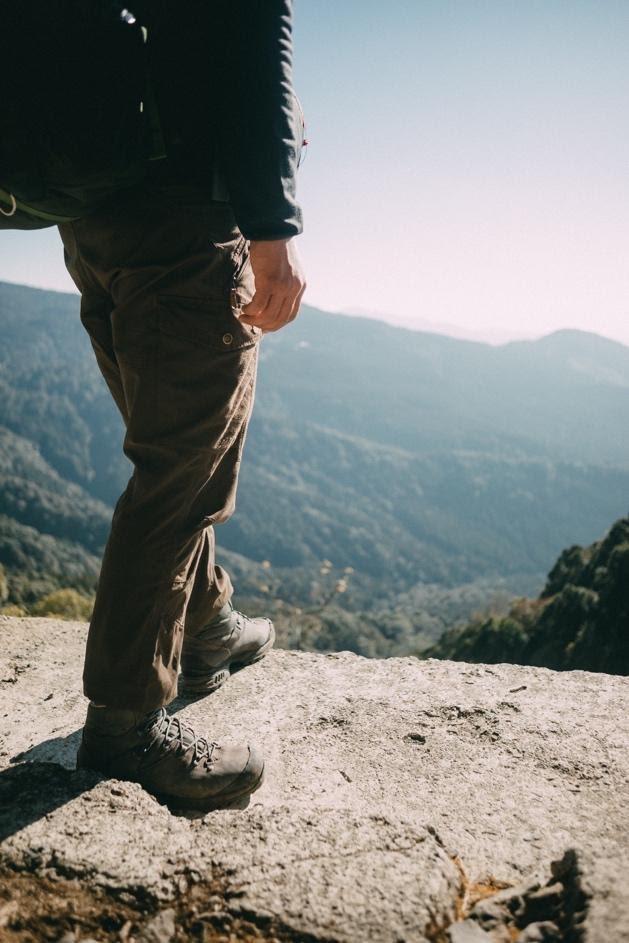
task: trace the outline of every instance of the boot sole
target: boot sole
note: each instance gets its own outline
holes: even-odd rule
[[[262,660],[273,647],[276,636],[274,627],[271,622],[271,630],[268,641],[249,657],[238,660],[228,660],[201,681],[188,681],[183,674],[180,681],[179,695],[185,698],[193,698],[211,694],[224,685],[231,675]]]

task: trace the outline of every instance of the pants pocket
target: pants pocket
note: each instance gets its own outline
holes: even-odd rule
[[[158,374],[156,402],[163,434],[176,441],[180,448],[207,451],[223,450],[230,447],[249,418],[252,409],[257,368],[259,331],[240,322],[228,304],[205,298],[194,299],[175,296],[160,296],[158,304],[159,351],[157,361]]]
[[[198,297],[164,294],[158,297],[158,329],[163,336],[172,338],[181,343],[199,344],[218,353],[227,353],[253,346],[260,340],[261,330],[243,323],[236,314],[243,304],[247,293],[235,287],[230,289],[229,297],[225,299],[210,296]]]

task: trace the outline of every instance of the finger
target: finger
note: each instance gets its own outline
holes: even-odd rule
[[[274,303],[274,299],[272,297],[269,302],[269,303],[260,316],[247,316],[243,314],[239,315],[239,320],[246,325],[256,327],[263,329],[270,319],[269,314],[271,307]]]
[[[273,293],[261,314],[251,319],[244,318],[245,322],[265,330],[273,328],[281,315],[286,295],[285,289]]]
[[[272,290],[270,285],[262,284],[263,285],[257,286],[252,300],[242,308],[241,319],[249,321],[252,319],[256,319],[262,316],[271,302],[273,297]]]
[[[296,297],[293,303],[289,318],[289,322],[294,320],[297,316],[299,312],[301,304],[302,299],[306,289],[306,285],[303,284]]]
[[[255,322],[265,333],[279,330],[284,326],[294,320],[297,315],[302,297],[305,290],[305,284],[300,284],[300,287],[296,294],[292,291],[285,293],[281,303],[279,296],[274,295],[272,302],[265,310],[263,317]],[[277,302],[280,308],[275,311]]]
[[[290,297],[285,295],[281,301],[281,303],[275,312],[273,317],[269,309],[265,313],[264,324],[261,325],[263,332],[273,332],[279,330],[287,323],[292,306]]]
[[[283,326],[293,321],[296,317],[298,313],[305,286],[303,286],[295,293],[291,293],[286,300],[287,302],[282,311],[282,324],[279,326]]]

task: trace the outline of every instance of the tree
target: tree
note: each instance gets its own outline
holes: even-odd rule
[[[36,616],[49,617],[55,617],[67,620],[89,621],[93,607],[93,599],[85,596],[73,589],[61,589],[49,594],[38,601],[32,608],[32,614]]]

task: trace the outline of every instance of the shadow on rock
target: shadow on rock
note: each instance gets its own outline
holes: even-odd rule
[[[82,727],[63,737],[54,737],[36,744],[26,750],[11,757],[11,764],[26,762],[53,763],[74,770],[77,752],[81,741]]]
[[[68,770],[54,763],[28,762],[0,771],[0,842],[5,839],[71,801],[79,795],[92,789],[103,777],[94,772],[82,770]]]

